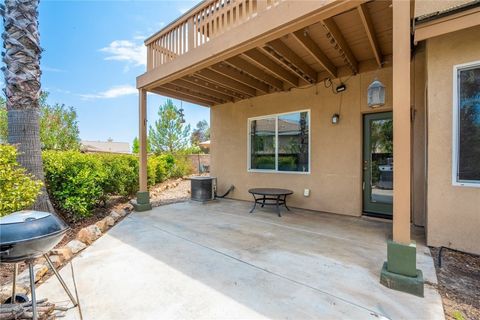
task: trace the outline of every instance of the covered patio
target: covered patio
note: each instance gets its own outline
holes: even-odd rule
[[[388,319],[444,319],[440,296],[432,285],[437,282],[432,258],[421,234],[412,229],[412,238],[417,241],[417,265],[423,272],[426,283],[424,299],[379,285],[380,268],[387,255],[385,241],[391,237],[391,223],[364,218],[351,217],[294,209],[279,218],[269,209],[261,209],[249,215],[251,203],[232,200],[220,200],[207,203],[186,202],[158,207],[149,212],[133,213],[73,260],[80,301],[84,319],[152,319],[165,318],[188,319],[230,319],[289,318],[296,319],[325,318]],[[56,303],[69,300],[56,280],[52,278],[38,288],[38,295]],[[60,272],[72,287],[70,268],[66,267]],[[67,313],[66,319],[80,319],[75,308]]]

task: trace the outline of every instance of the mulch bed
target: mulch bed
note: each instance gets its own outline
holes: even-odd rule
[[[463,319],[474,320],[480,319],[480,256],[473,255],[456,251],[450,250],[446,248],[442,249],[441,269],[438,264],[438,256],[439,248],[430,248],[435,261],[435,266],[438,279],[438,284],[437,288],[442,298],[446,319],[452,319],[459,320]]]

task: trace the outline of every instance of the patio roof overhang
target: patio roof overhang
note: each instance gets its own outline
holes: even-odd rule
[[[307,1],[299,5],[289,1],[247,1],[219,0],[204,2],[185,15],[183,19],[175,22],[147,40],[148,54],[147,72],[137,78],[137,87],[147,91],[207,106],[233,102],[275,92],[313,85],[327,78],[333,79],[376,69],[391,63],[392,47],[392,1]],[[252,6],[248,12],[246,5]]]

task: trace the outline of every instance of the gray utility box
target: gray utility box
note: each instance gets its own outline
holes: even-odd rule
[[[215,198],[216,184],[216,177],[196,176],[191,178],[191,199],[197,201],[205,202],[206,201],[212,200]]]

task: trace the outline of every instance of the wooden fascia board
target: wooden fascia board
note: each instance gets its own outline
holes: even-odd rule
[[[472,9],[468,10],[427,22],[414,25],[414,37],[415,43],[424,40],[452,32],[480,25],[480,6]]]
[[[379,67],[382,68],[382,55],[380,50],[371,18],[368,12],[368,9],[365,4],[361,4],[361,5],[357,7],[361,20],[368,38],[372,51],[377,62]]]
[[[281,2],[274,8],[260,13],[256,18],[252,19],[213,39],[201,47],[190,51],[171,62],[154,69],[137,77],[136,82],[137,88],[151,88],[195,72],[211,65],[222,61],[264,44],[275,39],[318,22],[320,20],[328,18],[355,8],[366,0],[359,0],[355,1],[343,0],[305,1],[300,6],[294,0]]]
[[[330,75],[335,78],[337,75],[336,67],[317,45],[304,30],[300,30],[292,33],[293,36],[299,43]]]
[[[345,56],[352,69],[353,73],[358,73],[358,63],[351,50],[348,44],[344,38],[339,28],[333,19],[333,18],[322,20],[322,24],[327,31],[335,41]]]

